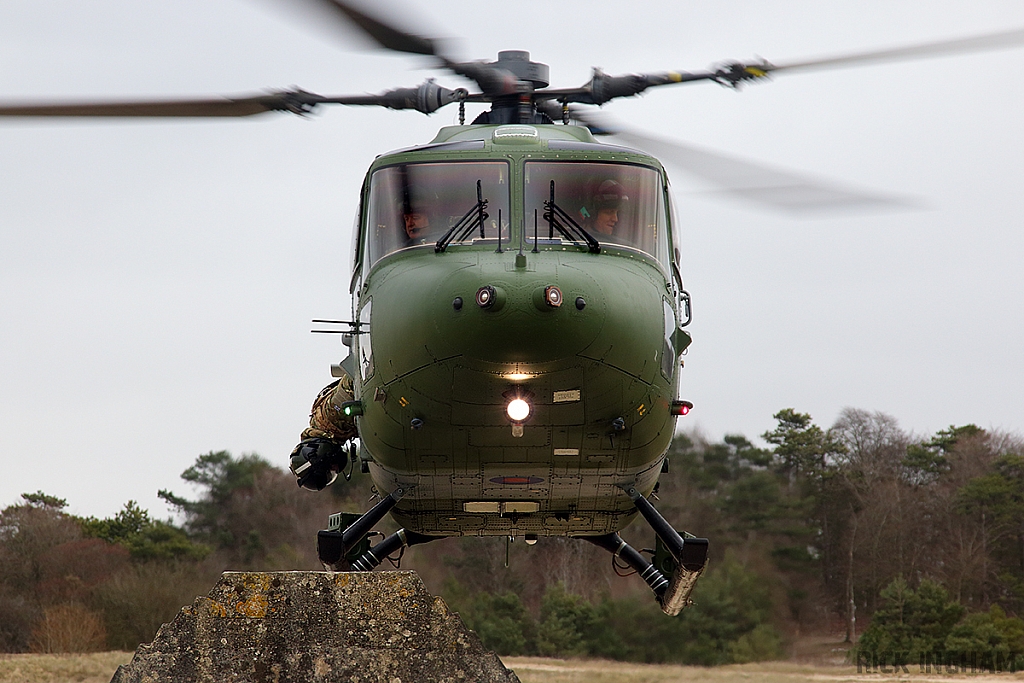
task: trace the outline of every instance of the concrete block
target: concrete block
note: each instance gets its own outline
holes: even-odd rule
[[[442,599],[429,594],[415,571],[390,571],[371,573],[297,572],[226,572],[207,597],[199,597],[159,630],[153,642],[139,647],[130,663],[119,667],[110,683],[225,683],[229,682],[308,683],[420,683],[519,682],[514,673],[506,669],[495,654],[484,650],[476,634],[466,628],[458,614],[450,612]]]

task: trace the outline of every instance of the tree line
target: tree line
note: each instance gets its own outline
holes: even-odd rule
[[[572,539],[542,538],[535,547],[499,539],[465,538],[416,547],[394,563],[414,570],[499,654],[587,655],[644,661],[714,664],[784,657],[788,644],[806,634],[837,633],[862,651],[935,652],[966,648],[1012,658],[1024,656],[1024,440],[1017,436],[963,424],[921,438],[902,430],[894,417],[848,408],[829,429],[815,425],[810,416],[788,408],[776,414],[776,428],[763,435],[765,449],[736,434],[714,443],[690,432],[676,435],[653,503],[680,528],[711,539],[710,567],[693,594],[695,603],[674,620],[661,615],[642,580],[618,578],[606,552]],[[181,476],[196,494],[193,499],[164,490],[158,494],[179,512],[173,520],[156,520],[131,500],[111,519],[82,518],[65,513],[66,502],[42,492],[27,494],[0,512],[0,652],[135,649],[196,596],[206,594],[222,570],[319,569],[313,539],[329,513],[339,510],[362,511],[370,505],[372,483],[358,474],[318,495],[296,488],[291,474],[258,456],[212,452],[201,456]],[[653,546],[652,533],[638,522],[622,533],[637,548]]]

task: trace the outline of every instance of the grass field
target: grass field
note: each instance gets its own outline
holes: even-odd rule
[[[127,652],[105,652],[101,653],[57,655],[0,654],[0,683],[108,683],[119,665],[130,661],[133,653]]]
[[[516,672],[523,683],[677,683],[686,682],[711,683],[830,683],[908,680],[918,683],[952,683],[958,679],[978,683],[985,681],[1024,681],[1024,673],[1005,674],[921,674],[914,665],[909,668],[910,674],[858,673],[854,666],[820,665],[786,662],[723,666],[712,668],[670,665],[653,665],[595,660],[568,660],[510,657],[503,660],[508,667]],[[109,652],[80,655],[0,655],[0,683],[108,683],[118,665],[129,662],[133,653],[123,652]]]
[[[910,674],[857,673],[854,666],[811,665],[785,662],[770,662],[757,664],[733,665],[712,668],[674,665],[653,665],[589,660],[553,660],[534,658],[505,658],[505,664],[516,672],[523,683],[795,683],[839,683],[848,682],[913,681],[917,683],[954,683],[957,679],[977,683],[984,681],[1024,681],[1024,673],[1006,674],[921,674],[916,667],[908,667]]]

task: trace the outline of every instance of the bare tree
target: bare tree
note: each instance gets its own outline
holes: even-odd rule
[[[846,562],[843,573],[844,597],[848,642],[856,641],[856,608],[858,593],[868,607],[880,589],[905,568],[903,522],[907,512],[901,485],[903,464],[910,438],[899,426],[896,419],[883,413],[845,408],[829,432],[845,446],[845,452],[837,458],[831,469],[831,474],[845,502],[835,509],[844,518],[835,520],[835,526],[845,532],[840,540]]]

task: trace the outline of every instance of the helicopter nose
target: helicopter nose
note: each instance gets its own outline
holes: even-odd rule
[[[438,334],[449,341],[461,355],[483,361],[503,363],[542,363],[574,356],[589,346],[599,334],[604,322],[603,306],[578,302],[598,302],[602,300],[600,284],[581,269],[551,265],[539,262],[536,269],[508,272],[503,263],[500,269],[467,269],[452,274],[440,287],[435,299],[445,304],[446,314],[435,317]],[[476,305],[467,306],[462,303],[471,297]],[[577,305],[563,305],[567,296]]]

